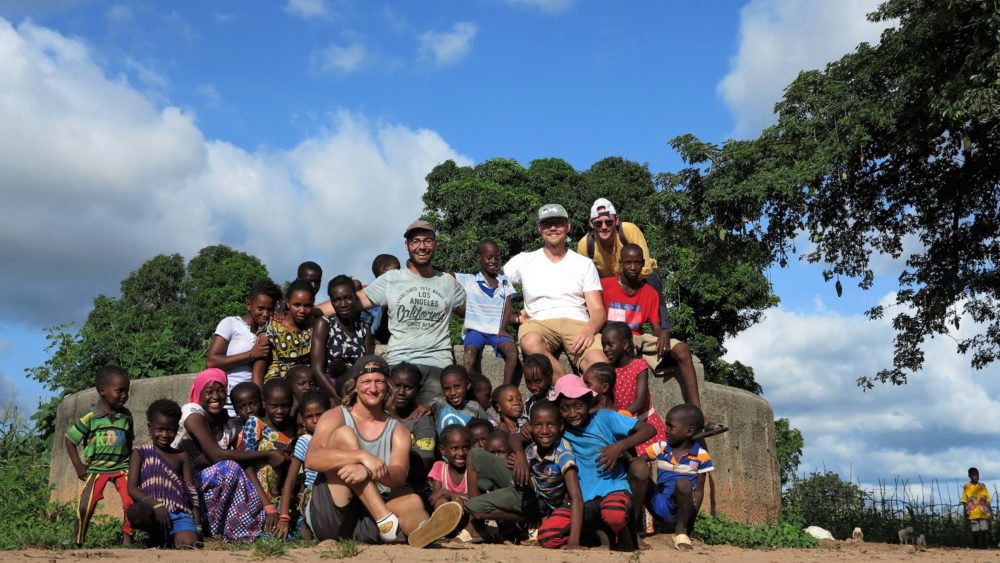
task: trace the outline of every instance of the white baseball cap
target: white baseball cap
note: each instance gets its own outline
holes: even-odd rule
[[[616,210],[612,203],[607,198],[600,198],[595,200],[591,208],[590,218],[593,219],[603,215],[617,215]],[[605,211],[597,211],[603,207]]]

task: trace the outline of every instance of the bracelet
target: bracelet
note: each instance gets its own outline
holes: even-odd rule
[[[268,504],[263,507],[265,514],[274,514],[278,512],[277,509],[276,505],[272,504]]]
[[[291,520],[291,516],[286,514],[280,514],[278,518],[279,521],[288,522]]]

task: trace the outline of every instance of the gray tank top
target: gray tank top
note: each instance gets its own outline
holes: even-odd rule
[[[358,439],[360,445],[364,450],[381,459],[387,464],[390,462],[391,443],[393,434],[398,420],[390,415],[388,419],[387,423],[383,431],[376,439],[371,441],[367,440],[359,433],[351,412],[347,407],[341,406],[342,412],[346,425],[354,431]],[[390,492],[390,488],[378,482],[376,484],[380,492],[384,494]]]

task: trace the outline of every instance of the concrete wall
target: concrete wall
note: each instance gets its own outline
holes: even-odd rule
[[[702,364],[695,360],[701,399],[706,415],[710,420],[722,422],[731,428],[730,432],[707,440],[707,446],[717,468],[710,476],[702,510],[711,513],[723,513],[737,521],[756,523],[776,521],[780,510],[780,485],[774,443],[773,411],[765,400],[746,391],[705,382]],[[77,502],[81,486],[68,459],[62,436],[72,423],[97,401],[97,392],[92,389],[67,396],[59,406],[56,422],[56,438],[53,448],[50,482],[54,487],[51,498],[56,502]],[[169,397],[181,404],[187,402],[193,373],[166,377],[133,381],[128,406],[134,415],[137,444],[149,443],[144,411],[153,400]],[[680,390],[675,378],[665,381],[655,377],[650,379],[650,389],[656,411],[662,416],[674,405],[681,402]],[[483,372],[497,385],[502,379],[502,362],[487,352],[482,361]],[[116,494],[109,489],[101,513],[121,515],[121,506]],[[457,346],[456,357],[462,358],[462,350]]]

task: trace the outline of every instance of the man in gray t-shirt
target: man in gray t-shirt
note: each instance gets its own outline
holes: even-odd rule
[[[405,361],[416,365],[422,373],[421,390],[416,402],[426,405],[435,397],[441,395],[440,374],[442,368],[455,362],[449,334],[449,320],[452,313],[464,315],[466,293],[454,277],[435,270],[432,264],[436,244],[435,231],[430,223],[418,219],[408,227],[404,234],[409,260],[405,269],[386,272],[364,289],[357,292],[362,307],[369,308],[378,305],[386,308],[390,334],[387,359],[392,366]]]

